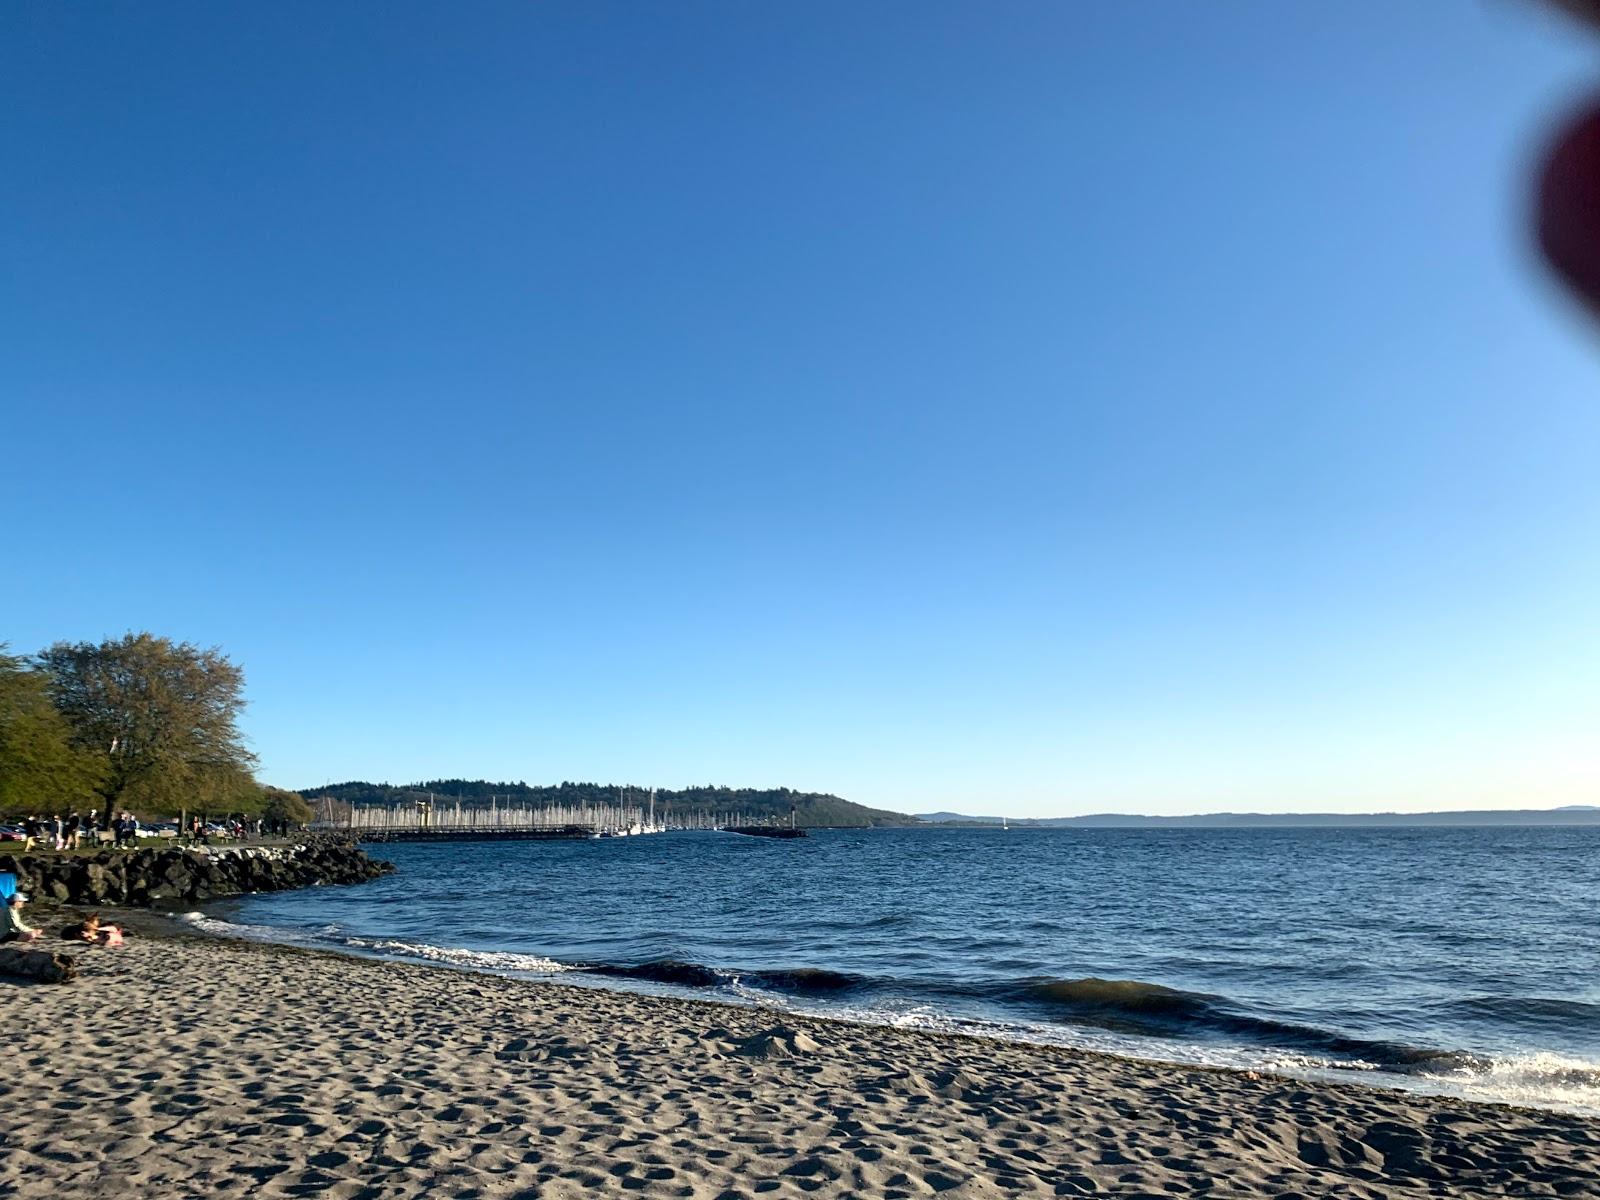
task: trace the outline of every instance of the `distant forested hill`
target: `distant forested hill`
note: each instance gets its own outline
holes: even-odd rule
[[[568,782],[539,786],[516,783],[452,779],[426,781],[399,786],[384,783],[348,782],[301,790],[308,802],[326,797],[342,803],[395,805],[412,803],[431,794],[436,798],[458,798],[465,804],[488,804],[491,798],[523,804],[616,804],[620,792],[626,794],[629,804],[642,805],[648,800],[648,788]],[[710,785],[679,790],[657,790],[657,812],[704,812],[716,817],[787,818],[792,803],[796,807],[798,823],[803,826],[912,826],[920,823],[909,815],[868,808],[829,794],[797,792],[787,788],[767,789],[732,788]]]

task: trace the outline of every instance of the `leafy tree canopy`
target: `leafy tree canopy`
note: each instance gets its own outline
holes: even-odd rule
[[[7,654],[7,647],[0,642],[0,815],[17,816],[47,813],[94,805],[97,796],[96,787],[100,781],[98,763],[73,745],[70,726],[51,702],[48,677],[30,667],[24,658]]]
[[[270,786],[263,788],[263,801],[262,816],[274,820],[286,820],[294,824],[302,824],[310,822],[313,818],[313,810],[299,793]]]
[[[129,808],[149,812],[175,812],[182,808],[248,812],[261,795],[250,776],[256,762],[236,724],[243,705],[243,672],[219,651],[141,633],[99,643],[56,643],[37,656],[40,668],[48,678],[50,697],[71,728],[71,742],[99,766],[96,790],[107,811]]]

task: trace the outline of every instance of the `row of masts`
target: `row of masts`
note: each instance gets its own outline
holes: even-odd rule
[[[716,830],[731,826],[766,823],[761,819],[742,814],[714,814],[706,810],[675,810],[669,805],[657,806],[653,788],[644,803],[632,802],[620,792],[616,803],[547,804],[537,805],[516,802],[512,797],[491,796],[486,803],[465,803],[459,798],[431,794],[404,804],[340,805],[328,798],[319,816],[319,824],[362,832],[434,831],[455,832],[571,829],[577,827],[608,835],[639,834],[678,830]]]

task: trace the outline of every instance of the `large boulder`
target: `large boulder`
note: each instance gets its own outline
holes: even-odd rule
[[[103,864],[93,860],[76,863],[67,882],[74,902],[89,905],[121,902],[125,888],[122,876]]]

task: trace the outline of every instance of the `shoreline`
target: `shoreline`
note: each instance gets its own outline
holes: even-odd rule
[[[25,1028],[48,1031],[44,1045],[23,1040],[0,1090],[11,1124],[0,1152],[0,1189],[37,1197],[88,1194],[115,1181],[171,1195],[243,1194],[402,1197],[459,1184],[459,1195],[577,1196],[595,1190],[727,1200],[764,1194],[1146,1195],[1171,1189],[1247,1197],[1323,1194],[1335,1183],[1351,1196],[1435,1195],[1442,1182],[1471,1195],[1578,1195],[1590,1190],[1600,1155],[1600,1123],[1571,1114],[1216,1067],[1193,1067],[960,1033],[920,1030],[388,960],[190,932],[171,916],[137,913],[126,948],[82,952],[78,982],[60,987],[0,985]],[[95,1040],[47,1036],[82,1012],[100,1013],[119,1038],[142,1031],[108,1056]],[[63,1158],[83,1114],[92,1113],[93,1138]]]
[[[1284,1085],[1397,1093],[1407,1097],[1440,1100],[1534,1115],[1560,1115],[1589,1120],[1600,1119],[1600,1114],[1576,1111],[1572,1107],[1475,1098],[1446,1091],[1431,1091],[1424,1084],[1408,1087],[1388,1082],[1392,1074],[1377,1082],[1367,1082],[1359,1072],[1347,1072],[1348,1078],[1320,1078],[1294,1073],[1286,1069],[1184,1061],[1022,1037],[976,1029],[898,1025],[885,1020],[780,1008],[758,1002],[689,994],[688,989],[669,984],[640,987],[637,981],[589,974],[571,966],[533,979],[540,972],[506,972],[487,967],[367,951],[355,946],[345,949],[255,938],[188,926],[180,914],[151,914],[173,926],[170,931],[146,936],[207,942],[231,942],[294,954],[386,964],[404,969],[496,978],[561,993],[564,999],[576,1001],[593,992],[735,1012],[767,1014],[772,1020],[869,1030],[887,1030],[971,1042],[1000,1049],[1020,1047],[1114,1065],[1128,1065],[1156,1071],[1178,1070],[1273,1081]],[[570,973],[591,981],[580,983],[562,978]]]
[[[1095,1045],[1078,1034],[1020,1021],[946,1014],[906,1024],[883,1012],[866,1009],[835,1011],[809,1004],[803,996],[768,993],[743,997],[712,994],[713,986],[681,983],[672,979],[565,964],[533,952],[487,951],[355,938],[338,945],[300,930],[234,922],[231,909],[248,897],[221,898],[220,906],[228,915],[171,912],[163,915],[186,934],[365,960],[488,975],[580,991],[599,990],[651,998],[663,998],[871,1028],[916,1030],[939,1036],[974,1038],[995,1043],[1053,1049],[1152,1066],[1268,1076],[1292,1083],[1397,1091],[1405,1095],[1440,1098],[1473,1104],[1600,1119],[1600,1105],[1555,1099],[1521,1099],[1495,1094],[1492,1086],[1470,1075],[1459,1080],[1443,1074],[1410,1074],[1387,1066],[1341,1067],[1310,1062],[1304,1065],[1282,1062],[1279,1051],[1147,1037],[1150,1048]],[[1207,1060],[1206,1050],[1235,1055],[1259,1053],[1261,1059]]]

